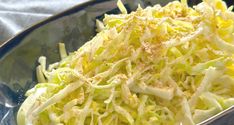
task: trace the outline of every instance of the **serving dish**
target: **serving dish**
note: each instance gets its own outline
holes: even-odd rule
[[[25,99],[24,94],[28,89],[33,87],[36,83],[35,76],[35,68],[37,65],[37,60],[39,56],[43,55],[48,58],[48,63],[52,63],[58,61],[59,53],[57,48],[57,43],[61,42],[65,43],[68,51],[74,51],[95,35],[95,19],[103,19],[103,14],[108,13],[120,13],[116,6],[116,1],[108,0],[97,0],[93,1],[89,1],[74,7],[70,9],[58,14],[28,28],[6,42],[0,46],[0,115],[0,125],[16,125],[16,120],[15,118],[18,108],[23,100]],[[220,125],[218,124],[232,125],[234,122],[231,117],[234,117],[233,107],[228,109],[205,121],[199,124],[205,124]],[[124,3],[129,12],[132,10],[135,10],[139,3],[142,7],[158,3],[163,5],[167,3],[172,0],[143,0],[145,1],[139,0],[123,0]]]

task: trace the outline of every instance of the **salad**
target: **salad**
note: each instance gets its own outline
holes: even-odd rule
[[[119,0],[117,3],[121,13],[116,15],[106,14],[103,21],[97,20],[97,35],[76,51],[68,54],[63,43],[58,44],[62,61],[46,66],[46,57],[42,56],[38,59],[39,65],[36,70],[38,83],[34,88],[28,90],[26,94],[27,98],[21,106],[18,112],[17,121],[19,125],[144,125],[193,125],[199,123],[216,114],[234,105],[234,13],[232,12],[233,6],[228,8],[223,0],[205,0],[192,8],[188,6],[186,0],[176,1],[171,2],[163,7],[159,5],[143,8],[139,7],[135,12],[128,13],[122,2]]]

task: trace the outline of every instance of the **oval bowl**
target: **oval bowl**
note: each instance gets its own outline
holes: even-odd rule
[[[31,88],[36,84],[35,73],[35,69],[37,65],[37,61],[38,57],[42,55],[47,57],[47,62],[51,63],[59,61],[58,43],[63,41],[66,45],[66,49],[71,52],[77,50],[81,46],[87,41],[91,39],[96,33],[95,28],[95,19],[102,19],[105,13],[110,13],[114,14],[120,12],[117,8],[115,0],[90,0],[69,9],[56,15],[42,21],[32,26],[27,28],[23,31],[19,33],[1,45],[0,46],[0,125],[16,125],[16,114],[19,107],[25,98],[24,95],[27,90]],[[211,125],[218,125],[222,124],[229,125],[233,125],[234,121],[233,119],[234,117],[233,107],[232,107],[200,123],[200,125],[210,124]],[[153,5],[157,3],[164,5],[172,0],[122,0],[124,4],[129,12],[136,9],[139,3],[143,7],[150,5]],[[194,3],[190,3],[191,5]]]

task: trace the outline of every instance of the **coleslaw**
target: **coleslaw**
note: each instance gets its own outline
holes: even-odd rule
[[[18,112],[17,121],[19,125],[132,125],[194,125],[226,109],[234,104],[234,58],[233,54],[234,50],[234,13],[231,11],[233,6],[228,8],[223,0],[205,0],[192,8],[188,6],[186,0],[176,1],[170,2],[164,7],[157,5],[143,9],[139,6],[135,12],[128,13],[122,2],[120,0],[116,3],[122,13],[116,15],[106,14],[103,21],[97,20],[97,35],[76,51],[68,54],[63,43],[59,43],[61,61],[50,65],[46,68],[46,57],[42,56],[37,60],[40,64],[37,68],[37,76],[38,84],[26,93],[27,98],[21,106]]]

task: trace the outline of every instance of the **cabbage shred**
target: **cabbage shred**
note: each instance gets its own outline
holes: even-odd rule
[[[52,125],[143,125],[175,125],[173,124],[191,125],[199,123],[216,114],[228,108],[234,104],[234,62],[233,58],[234,46],[234,14],[226,5],[222,0],[205,0],[193,8],[187,7],[187,0],[182,0],[181,2],[177,1],[172,2],[163,7],[157,5],[143,9],[139,6],[137,10],[128,14],[122,2],[119,0],[117,4],[123,14],[113,15],[105,15],[103,22],[97,20],[99,34],[76,51],[68,54],[66,52],[64,44],[60,43],[59,45],[61,57],[61,61],[50,65],[46,69],[46,57],[40,57],[37,72],[38,84],[26,93],[28,97],[22,105],[18,113],[17,120],[19,125]]]

